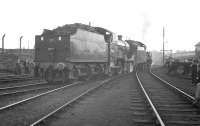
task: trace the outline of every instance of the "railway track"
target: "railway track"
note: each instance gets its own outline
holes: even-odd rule
[[[72,104],[83,98],[83,97],[96,90],[105,84],[110,81],[110,79],[106,79],[108,80],[105,80],[101,82],[100,83],[100,84],[94,87],[90,88],[84,92],[77,96],[72,99],[61,106],[55,109],[49,113],[40,118],[36,121],[31,124],[30,125],[30,126],[34,126],[39,125],[43,122],[48,118],[53,116],[55,114],[63,109],[63,108],[68,107]]]
[[[44,82],[47,82],[45,80],[41,79],[34,79],[30,80],[22,81],[12,82],[0,83],[0,88],[5,88],[9,87],[22,86],[20,85],[24,86],[22,85],[32,84]]]
[[[22,74],[24,75],[10,75],[0,76],[0,82],[9,82],[18,81],[22,81],[34,79],[32,75],[26,74]]]
[[[127,76],[125,75],[121,75],[119,76],[110,78],[102,81],[97,85],[90,88],[83,92],[79,95],[70,100],[61,106],[55,109],[49,113],[40,118],[36,121],[30,124],[30,126],[45,125],[46,125],[45,122],[49,123],[48,122],[48,119],[51,120],[51,118],[55,117],[57,113],[58,115],[60,110],[61,112],[62,110],[72,106],[73,103],[79,102],[79,100],[83,99],[83,98],[96,90],[97,90],[102,87],[104,86],[102,85],[109,84],[113,81],[117,81],[117,80],[122,78],[123,76]]]
[[[62,84],[50,84],[46,82],[38,82],[40,83],[24,84],[26,85],[13,86],[0,88],[0,101],[1,99],[0,106],[0,111],[3,108],[11,107],[11,106],[16,104],[14,103],[20,103],[20,101],[22,101],[31,97],[33,97],[39,94],[41,94],[60,87],[68,85],[66,82],[66,84],[60,83]]]
[[[3,76],[12,75],[14,74],[8,73],[4,72],[6,73],[2,72],[0,72],[0,77]]]
[[[52,84],[45,82],[47,81],[42,81],[44,82],[33,83],[21,85],[10,86],[6,87],[1,87],[0,90],[0,97],[3,96],[16,94],[30,92],[30,91],[34,91],[42,89],[49,88],[53,86],[63,86],[60,84]]]
[[[140,91],[138,91],[138,90],[133,93],[138,94],[136,93],[141,92],[137,95],[133,101],[133,105],[134,104],[138,106],[135,108],[133,107],[135,114],[134,113],[135,118],[134,121],[140,125],[151,125],[172,126],[199,126],[200,124],[200,119],[199,121],[200,116],[199,109],[193,106],[191,103],[194,99],[193,97],[173,86],[169,83],[152,73],[145,73],[139,72],[141,73],[136,73],[136,77],[138,80]],[[144,101],[140,99],[144,99],[139,96],[141,96],[145,97],[146,101]]]
[[[45,120],[64,108],[68,107],[69,106],[83,98],[87,95],[99,88],[103,85],[115,79],[116,78],[111,78],[107,79],[98,81],[91,81],[83,83],[78,82],[74,84],[65,86],[46,92],[30,98],[15,103],[9,106],[0,108],[0,117],[2,120],[2,124],[11,125],[32,125],[32,126],[40,124],[44,122],[44,120]],[[11,120],[7,120],[7,116],[14,119],[14,120],[10,121]],[[17,113],[17,115],[16,115],[10,114],[11,113]],[[16,117],[17,116],[17,122],[15,119]],[[40,103],[41,107],[39,106],[38,106]],[[20,108],[22,109],[24,110],[20,110]],[[21,122],[20,120],[19,118],[21,118]],[[22,119],[26,118],[26,120]],[[36,104],[38,104],[37,105],[33,105]],[[41,100],[44,99],[46,100]],[[44,101],[46,102],[41,102]],[[32,110],[35,109],[37,110]]]
[[[32,96],[21,100],[17,100],[14,102],[10,104],[5,105],[3,106],[1,105],[2,103],[0,105],[0,111],[16,106],[16,105],[24,103],[28,101],[34,100],[34,99],[48,94],[62,89],[65,88],[73,86],[77,84],[79,84],[79,82],[71,84],[63,84],[65,85],[61,84],[57,85],[49,84],[46,82],[43,82],[39,83],[33,84],[18,86],[8,87],[4,88],[0,88],[0,98],[1,98],[5,99],[2,101],[6,101],[8,98],[9,97],[16,97],[14,96],[19,95],[23,93],[24,95],[24,93],[37,92],[38,90],[42,91],[40,93],[36,93],[36,94]],[[30,89],[24,89],[25,88],[29,87],[28,88]],[[23,88],[23,89],[19,89],[22,88]],[[15,90],[18,89],[20,90]],[[4,102],[3,104],[5,104]]]

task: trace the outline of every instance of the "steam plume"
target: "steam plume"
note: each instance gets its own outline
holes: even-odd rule
[[[142,15],[143,19],[142,33],[142,41],[145,42],[146,36],[149,28],[151,24],[151,23],[147,15],[148,14],[143,13]]]

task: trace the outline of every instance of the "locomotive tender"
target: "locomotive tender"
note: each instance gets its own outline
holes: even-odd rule
[[[143,43],[131,40],[123,41],[122,36],[118,36],[118,39],[116,39],[115,34],[108,30],[103,28],[97,27],[93,27],[82,24],[76,23],[74,24],[66,25],[57,28],[53,30],[44,30],[43,34],[35,36],[35,63],[47,73],[51,73],[54,71],[61,72],[65,78],[77,78],[81,76],[89,76],[93,74],[97,74],[102,73],[111,74],[128,72],[132,72],[135,66],[142,63],[146,62],[146,47]],[[57,75],[48,74],[47,79],[55,77]]]

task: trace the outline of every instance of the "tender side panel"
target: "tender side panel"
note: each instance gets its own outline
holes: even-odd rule
[[[61,62],[65,62],[65,61],[70,55],[70,48],[69,36],[36,36],[35,39],[35,62],[47,62],[54,63]]]
[[[107,45],[104,39],[104,37],[103,35],[91,32],[80,29],[77,29],[77,32],[73,35],[70,38],[71,57],[71,61],[74,62],[107,62]]]

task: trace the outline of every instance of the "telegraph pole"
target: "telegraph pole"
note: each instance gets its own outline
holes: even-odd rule
[[[165,47],[164,43],[165,33],[165,29],[163,25],[163,64],[164,66],[165,54]]]
[[[111,41],[111,35],[109,35],[108,50],[108,68],[110,68],[110,59],[111,61],[110,57],[110,53],[111,49],[110,51]],[[109,70],[109,72],[110,72],[110,71]]]
[[[4,43],[5,33],[2,37],[2,53],[4,53]]]
[[[28,42],[28,50],[29,48],[29,40]]]

